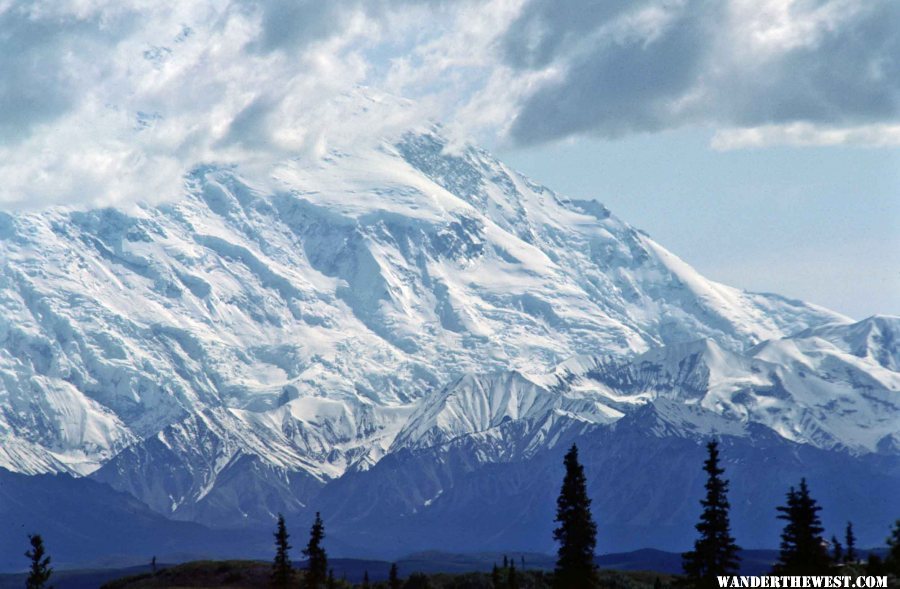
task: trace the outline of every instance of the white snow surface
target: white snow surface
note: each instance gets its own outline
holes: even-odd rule
[[[565,382],[568,389],[595,395],[627,413],[628,408],[654,402],[660,415],[685,424],[684,431],[712,433],[710,423],[723,416],[738,426],[753,423],[768,427],[786,439],[822,448],[847,450],[854,453],[893,452],[900,448],[900,372],[896,371],[897,350],[895,342],[900,334],[900,318],[876,316],[851,324],[828,324],[784,338],[767,341],[743,352],[724,349],[714,341],[707,339],[655,348],[632,358],[608,357],[579,358],[560,365],[554,376]],[[685,406],[694,408],[690,417],[683,413]]]
[[[332,152],[314,165],[293,161],[274,166],[268,178],[245,177],[238,168],[210,165],[196,169],[186,180],[187,197],[167,205],[85,211],[62,208],[0,217],[0,466],[16,471],[91,473],[127,446],[152,438],[183,447],[209,443],[192,434],[199,419],[206,434],[225,441],[200,450],[213,465],[207,485],[237,452],[256,455],[281,468],[306,471],[323,480],[373,464],[393,448],[432,444],[461,435],[482,434],[510,420],[528,422],[532,445],[549,444],[547,423],[564,418],[592,424],[612,423],[630,408],[668,394],[660,390],[625,391],[578,376],[563,386],[560,374],[582,374],[602,358],[671,354],[701,338],[710,375],[708,391],[681,399],[742,420],[760,420],[788,438],[868,450],[897,428],[897,341],[877,343],[897,331],[896,319],[880,318],[871,329],[825,309],[774,295],[749,293],[713,282],[593,201],[571,201],[527,179],[475,147],[452,152],[436,126],[349,152]],[[772,373],[793,392],[776,403],[780,419],[766,417],[774,402],[756,396],[751,404],[735,400],[735,391],[772,384]],[[834,417],[807,417],[824,431],[819,437],[793,426],[798,411],[826,411],[837,406]],[[875,389],[856,388],[864,380]]]

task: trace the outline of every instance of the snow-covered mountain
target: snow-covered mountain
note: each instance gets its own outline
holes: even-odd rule
[[[547,374],[528,377],[515,372],[465,376],[421,402],[390,449],[435,447],[446,444],[461,436],[499,431],[510,420],[527,424],[535,438],[515,456],[528,455],[527,448],[542,448],[556,445],[553,433],[558,423],[607,425],[651,402],[669,421],[675,435],[743,434],[748,424],[763,425],[789,441],[859,454],[875,452],[894,454],[900,442],[900,373],[887,368],[896,352],[884,348],[900,330],[900,318],[874,317],[850,325],[829,325],[782,339],[767,341],[742,353],[726,350],[710,339],[660,347],[631,357],[614,356],[574,357]],[[856,345],[859,333],[878,334],[863,347]]]
[[[232,166],[201,166],[186,181],[186,197],[170,204],[84,211],[60,208],[0,217],[0,466],[26,474],[65,472],[91,476],[131,493],[165,515],[220,524],[263,521],[275,511],[302,511],[331,480],[363,475],[387,456],[466,443],[473,465],[529,459],[574,437],[608,427],[650,402],[683,434],[700,435],[721,427],[738,434],[754,423],[785,439],[826,450],[897,455],[900,444],[900,381],[896,318],[874,318],[857,323],[826,309],[768,294],[749,293],[713,282],[594,201],[571,201],[513,171],[479,148],[451,148],[438,128],[428,128],[351,152],[335,151],[314,164],[299,160],[274,166],[270,178],[248,177]]]
[[[637,405],[664,400],[677,412],[690,409],[716,414],[735,424],[757,423],[766,426],[785,439],[826,449],[839,449],[857,453],[877,452],[894,453],[900,440],[900,373],[891,368],[897,352],[894,342],[900,331],[900,318],[874,317],[852,324],[832,324],[808,330],[786,338],[766,341],[742,353],[723,349],[713,340],[701,340],[656,348],[632,358],[598,357],[580,360],[575,368],[564,365],[556,373],[570,388],[611,398],[616,406],[622,403]],[[700,431],[705,425],[697,422],[686,431]]]
[[[350,539],[362,530],[371,546],[403,542],[398,551],[428,544],[466,551],[476,537],[478,549],[552,550],[550,529],[562,454],[574,441],[582,448],[593,498],[606,535],[604,550],[652,545],[680,551],[696,518],[697,500],[702,494],[702,441],[712,436],[722,440],[732,487],[735,526],[742,541],[754,546],[775,546],[778,535],[774,509],[788,487],[806,475],[824,502],[827,523],[836,529],[851,519],[869,542],[878,543],[885,527],[897,515],[896,490],[900,484],[900,456],[897,451],[900,428],[900,375],[886,368],[900,324],[899,318],[873,317],[857,323],[828,325],[737,352],[724,349],[711,340],[672,344],[630,356],[577,356],[548,373],[534,376],[511,372],[464,376],[421,403],[385,458],[368,471],[347,475],[325,486],[313,500]]]

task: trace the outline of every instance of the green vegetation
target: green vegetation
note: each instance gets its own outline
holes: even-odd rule
[[[564,458],[565,475],[561,491],[557,501],[557,513],[555,521],[560,525],[553,532],[554,537],[559,543],[558,556],[553,585],[554,589],[588,589],[596,586],[596,574],[594,561],[597,527],[591,514],[584,470],[578,459],[578,448],[574,444]]]
[[[42,538],[38,533],[34,535],[29,535],[29,541],[32,548],[24,554],[30,561],[30,567],[28,576],[26,580],[26,589],[44,589],[48,587],[47,583],[52,575],[52,569],[49,565],[51,560],[46,554]]]
[[[237,588],[271,587],[271,568],[269,563],[254,561],[196,561],[163,569],[153,573],[148,573],[127,577],[106,583],[101,589],[138,589],[167,587],[172,588],[187,588],[220,587],[224,589]]]
[[[890,535],[887,539],[889,550],[885,563],[885,573],[891,574],[900,580],[900,518],[894,524]]]
[[[396,563],[392,563],[389,574],[388,583],[388,589],[401,589],[401,582],[399,576],[399,572],[398,567]]]
[[[858,560],[858,556],[855,548],[856,544],[855,536],[853,529],[852,522],[848,522],[845,531],[845,540],[846,550],[841,561],[835,561],[838,562],[843,562],[849,564],[856,563]]]
[[[828,571],[832,563],[827,551],[826,544],[822,536],[824,531],[818,513],[822,509],[811,496],[805,478],[800,481],[799,491],[791,487],[787,495],[786,505],[776,508],[780,513],[777,518],[787,521],[782,534],[779,560],[774,569],[775,573],[783,575],[809,575],[822,574]]]
[[[734,574],[739,570],[738,547],[730,531],[729,511],[730,507],[727,497],[728,481],[722,478],[724,471],[719,465],[718,442],[712,441],[707,444],[708,457],[704,464],[704,470],[707,474],[706,495],[702,501],[703,511],[696,528],[701,536],[695,541],[694,549],[683,555],[683,568],[687,584],[694,587],[711,589],[718,587],[716,576]]]
[[[317,511],[315,520],[310,532],[310,537],[307,547],[302,551],[308,562],[306,572],[304,576],[303,585],[306,589],[322,589],[326,584],[330,587],[336,585],[332,575],[326,575],[328,570],[327,561],[327,555],[322,543],[325,537],[324,524],[319,513]]]
[[[228,589],[269,589],[271,585],[271,564],[259,561],[197,561],[160,570],[157,574],[149,573],[123,578],[103,585],[102,589],[212,588],[217,587]],[[439,574],[427,575],[420,573],[412,573],[396,587],[403,589],[492,589],[494,585],[490,573]],[[670,586],[675,577],[647,572],[624,572],[599,570],[596,574],[599,586],[615,589],[650,589],[659,580],[661,588]],[[521,571],[515,569],[519,589],[551,589],[550,575],[542,571]],[[341,580],[334,580],[337,589],[361,589],[363,584],[351,584]],[[370,582],[371,589],[393,589],[389,581]],[[508,571],[500,569],[504,579],[508,578]],[[303,577],[303,572],[297,572],[298,577]]]
[[[272,584],[275,589],[286,589],[292,585],[294,574],[290,558],[290,552],[289,535],[286,528],[284,517],[279,512],[278,516],[276,532],[274,534],[276,546],[276,555],[272,567]]]

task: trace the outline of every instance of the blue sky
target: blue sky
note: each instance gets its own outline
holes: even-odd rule
[[[357,0],[208,0],[148,3],[141,0],[0,0],[0,208],[16,210],[58,205],[105,206],[178,199],[186,171],[204,162],[227,162],[256,175],[287,158],[315,159],[333,149],[381,140],[428,121],[441,121],[456,139],[485,143],[511,164],[562,193],[597,198],[714,279],[755,290],[773,291],[823,304],[858,318],[875,312],[900,314],[900,3],[895,0]],[[412,100],[388,116],[347,117],[348,97],[360,87]]]
[[[804,147],[783,146],[725,151],[712,150],[708,130],[680,130],[654,134],[643,134],[617,140],[581,139],[530,148],[499,149],[504,161],[554,189],[573,196],[600,200],[619,216],[642,229],[712,279],[756,291],[773,292],[817,303],[857,318],[875,314],[900,314],[900,149],[847,146]]]

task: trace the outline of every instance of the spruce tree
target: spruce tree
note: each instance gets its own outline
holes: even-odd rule
[[[836,536],[832,536],[831,542],[832,546],[832,562],[835,566],[845,562],[843,548],[840,542]]]
[[[289,553],[291,546],[288,541],[289,535],[286,529],[285,521],[282,515],[278,513],[277,526],[276,531],[274,535],[276,547],[276,554],[273,562],[272,581],[274,587],[281,589],[285,589],[291,586],[294,572],[292,566]]]
[[[26,589],[53,589],[47,585],[52,573],[52,568],[49,566],[51,559],[46,553],[42,538],[39,534],[28,536],[31,547],[31,549],[24,554],[31,562],[28,576],[26,580]]]
[[[890,536],[886,539],[889,549],[885,559],[884,564],[886,571],[900,578],[900,518],[893,525]]]
[[[704,470],[707,474],[706,491],[705,498],[700,502],[703,509],[699,523],[695,526],[700,536],[695,542],[693,550],[683,554],[683,570],[688,584],[697,587],[717,587],[716,576],[733,574],[737,572],[740,559],[738,555],[739,548],[730,533],[729,504],[727,496],[729,482],[721,477],[724,471],[719,465],[718,442],[712,441],[707,444],[708,457],[704,463]]]
[[[868,556],[867,563],[865,569],[867,575],[883,575],[886,571],[886,567],[884,562],[878,554],[874,552],[870,552]]]
[[[500,570],[495,563],[494,563],[491,575],[492,585],[492,589],[503,589],[502,584]]]
[[[508,569],[507,582],[507,589],[519,589],[519,584],[515,566],[514,561],[510,561],[510,565]]]
[[[368,572],[366,569],[364,572],[364,576],[362,582],[361,589],[371,589],[370,581],[369,577]]]
[[[586,589],[596,586],[596,573],[594,561],[594,554],[596,543],[596,525],[591,514],[590,507],[591,502],[587,494],[586,479],[582,465],[578,461],[578,447],[574,444],[564,458],[565,474],[560,494],[557,501],[557,514],[555,520],[559,525],[554,531],[554,539],[559,543],[558,554],[553,583],[555,589]]]
[[[851,564],[858,562],[858,554],[855,547],[856,543],[856,539],[853,530],[852,522],[848,522],[845,531],[845,542],[846,550],[844,556],[844,562]]]
[[[802,479],[798,491],[791,487],[787,495],[786,505],[776,508],[780,513],[777,518],[787,522],[782,533],[779,559],[774,568],[775,574],[786,575],[820,575],[828,572],[830,563],[825,543],[822,537],[823,528],[818,513],[822,509],[810,495],[806,480]]]
[[[408,578],[404,586],[404,589],[431,589],[432,585],[428,576],[422,573],[413,573]]]
[[[389,574],[388,584],[390,589],[401,589],[401,582],[399,576],[398,567],[396,563],[392,563]]]
[[[317,512],[314,523],[311,528],[309,541],[303,553],[307,560],[307,570],[305,580],[305,585],[306,589],[320,589],[325,585],[328,573],[327,558],[326,551],[322,545],[325,535],[323,523],[319,512]]]

